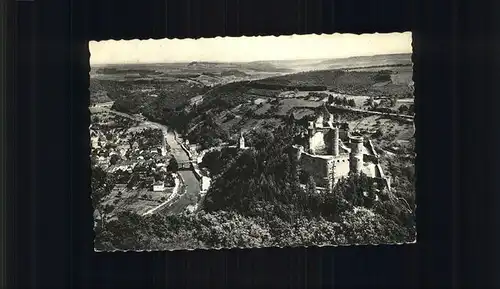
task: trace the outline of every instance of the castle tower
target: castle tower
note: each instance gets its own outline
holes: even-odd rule
[[[333,129],[332,149],[332,155],[337,156],[339,155],[339,128],[336,124]]]
[[[362,171],[363,163],[363,138],[361,137],[351,137],[351,143],[350,164],[350,168],[351,172],[355,173],[359,173]]]

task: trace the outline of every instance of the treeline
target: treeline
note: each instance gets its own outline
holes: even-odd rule
[[[327,87],[324,89],[315,89],[318,90],[330,90],[351,95],[383,96],[388,95],[398,95],[398,97],[407,97],[413,93],[407,83],[394,84],[390,83],[386,85],[378,86],[374,84],[386,82],[391,80],[392,71],[388,70],[374,71],[356,71],[334,70],[318,70],[298,73],[275,77],[268,78],[262,81],[263,82],[276,85],[277,87],[282,86],[295,87],[293,86],[312,87]]]
[[[229,70],[221,71],[220,76],[234,76],[243,77],[248,76],[248,74],[242,71],[235,69],[231,69]]]
[[[99,74],[135,74],[133,73],[144,75],[156,75],[161,74],[163,73],[154,70],[144,69],[127,69],[107,68],[101,68],[96,71]]]
[[[330,94],[321,92],[320,93],[314,92],[308,94],[308,98],[312,97],[323,98],[328,97],[328,103],[331,104],[340,105],[345,106],[356,107],[356,103],[355,103],[354,99],[347,99],[346,97],[342,97],[334,96]]]
[[[248,93],[249,88],[249,81],[240,81],[218,86],[211,90],[206,93],[203,103],[198,107],[202,111],[206,111],[212,109],[217,111],[221,111],[225,109],[229,109],[253,99]]]
[[[279,84],[267,82],[265,80],[263,81],[257,81],[251,82],[250,86],[254,88],[260,89],[277,90],[283,90],[288,91],[292,90],[303,91],[323,91],[327,89],[327,87],[326,86],[316,85],[295,85]]]
[[[374,81],[377,82],[386,82],[391,81],[391,77],[392,71],[388,70],[380,70],[382,71],[378,71],[372,76]]]
[[[166,120],[170,118],[173,111],[181,111],[189,99],[206,91],[207,88],[202,86],[195,86],[183,82],[172,84],[165,88],[159,89],[161,88],[154,85],[156,96],[152,96],[150,92],[141,92],[140,90],[141,86],[135,86],[135,90],[131,91],[122,91],[121,97],[117,98],[113,105],[113,109],[125,113],[141,113],[148,118],[159,122],[166,123]]]

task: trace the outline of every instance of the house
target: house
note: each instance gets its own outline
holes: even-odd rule
[[[126,172],[124,171],[132,172],[136,165],[136,163],[132,161],[124,161],[123,163],[117,164],[113,166],[109,169],[109,172],[113,173],[117,171],[121,171]]]
[[[154,177],[144,175],[140,177],[143,179],[144,179],[143,185],[144,183],[145,187],[149,187],[153,185],[155,182],[155,181]]]
[[[100,156],[98,159],[98,163],[102,165],[106,165],[108,163],[108,159],[106,157]]]
[[[156,192],[160,192],[165,190],[164,182],[160,181],[153,183],[153,191]]]

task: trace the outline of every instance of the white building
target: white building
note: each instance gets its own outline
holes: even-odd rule
[[[156,192],[160,192],[165,190],[164,182],[160,182],[162,181],[158,182],[157,182],[153,184],[153,191]]]
[[[210,186],[211,180],[209,177],[203,176],[202,175],[201,184],[201,191],[206,191],[208,190]]]

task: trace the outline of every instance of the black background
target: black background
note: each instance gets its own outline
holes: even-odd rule
[[[12,27],[8,40],[12,55],[8,60],[8,70],[12,79],[8,86],[8,200],[8,224],[12,227],[8,235],[8,280],[14,288],[453,288],[493,288],[499,261],[494,234],[498,230],[500,217],[494,207],[498,202],[499,128],[499,119],[493,112],[500,107],[495,85],[498,44],[495,40],[493,11],[499,11],[492,6],[479,7],[478,2],[385,0],[344,1],[267,0],[185,1],[62,1],[36,0],[29,2],[9,2],[8,22]],[[90,190],[88,87],[89,55],[87,41],[109,39],[190,38],[222,36],[279,35],[342,32],[356,33],[397,32],[413,30],[414,40],[414,78],[416,87],[418,243],[410,245],[324,248],[299,248],[176,252],[94,253]]]

